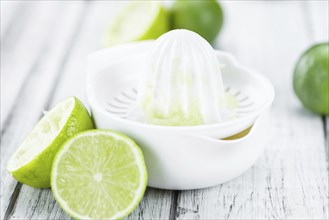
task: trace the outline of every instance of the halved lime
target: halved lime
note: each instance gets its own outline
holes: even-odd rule
[[[119,13],[114,19],[114,20],[110,27],[105,40],[105,45],[108,46],[130,42],[141,40],[154,39],[169,31],[169,19],[168,14],[161,2],[153,1],[132,1],[127,4]]]
[[[37,124],[31,132],[25,139],[9,161],[7,167],[8,172],[17,180],[22,183],[35,187],[45,188],[50,187],[50,175],[53,159],[63,142],[78,132],[81,131],[93,128],[93,124],[88,112],[80,101],[73,96],[62,101],[49,111],[45,115]]]
[[[65,143],[59,151],[54,160],[51,176],[51,187],[54,195],[58,203],[68,214],[77,219],[119,219],[127,215],[134,210],[142,198],[146,188],[147,182],[147,172],[142,152],[135,142],[123,134],[107,130],[91,130],[79,133]]]

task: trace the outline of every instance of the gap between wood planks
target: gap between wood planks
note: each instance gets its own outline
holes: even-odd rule
[[[13,193],[11,197],[10,198],[9,204],[6,211],[5,210],[4,219],[9,219],[10,215],[11,216],[14,209],[16,205],[16,202],[20,192],[22,185],[21,183],[17,182]]]
[[[177,208],[179,195],[181,191],[177,190],[174,190],[172,193],[171,203],[170,210],[169,218],[172,220],[176,220],[176,219],[179,215],[178,211],[177,213]]]
[[[327,167],[327,171],[329,171],[329,117],[327,116],[322,116],[323,128],[324,132],[325,144],[324,143],[326,156]]]
[[[50,105],[53,100],[54,91],[56,91],[58,84],[60,78],[69,56],[70,56],[72,49],[79,34],[86,17],[89,7],[90,2],[84,2],[84,6],[82,11],[79,17],[79,21],[74,30],[72,36],[66,49],[63,57],[61,58],[59,67],[56,73],[55,79],[53,84],[50,90],[49,95],[44,105],[44,109],[49,109]],[[24,80],[24,84],[20,89],[18,94],[18,98],[15,103],[20,103],[22,95],[27,92],[26,89],[31,82],[30,81],[31,76],[37,67],[39,62],[41,60],[49,42],[46,42],[40,52],[32,68],[29,72]],[[22,187],[21,183],[17,182],[15,186],[14,192],[10,198],[9,204],[5,212],[4,219],[9,219],[14,211],[16,205],[17,199]],[[11,112],[6,119],[2,130],[1,131],[1,137],[5,136],[6,131],[6,127],[7,127],[11,124],[14,110],[18,105],[13,105]],[[40,118],[43,116],[41,115],[38,117]],[[13,23],[9,24],[13,26]]]
[[[307,35],[310,41],[314,41],[316,37],[317,36],[314,36],[315,31],[313,29],[311,15],[310,7],[309,6],[309,2],[302,2],[301,7],[302,5],[302,10],[303,10],[306,16],[304,17],[307,30]],[[327,167],[327,171],[329,171],[329,128],[328,122],[329,124],[329,117],[327,116],[322,116],[322,121],[324,134],[324,138],[325,144],[324,143],[326,157]]]

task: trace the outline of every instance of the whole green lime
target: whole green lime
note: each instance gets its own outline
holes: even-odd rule
[[[172,29],[187,29],[193,31],[197,33],[207,40],[209,43],[213,43],[223,24],[223,12],[221,7],[219,3],[215,0],[195,0],[191,1],[181,0],[177,0],[173,5],[171,9],[171,21]]]
[[[305,107],[310,110],[316,113],[325,115],[329,115],[329,42],[326,43],[316,44],[304,52],[298,61],[295,67],[293,82],[294,89],[296,94]]]

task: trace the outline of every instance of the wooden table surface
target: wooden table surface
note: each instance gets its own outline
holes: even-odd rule
[[[303,109],[292,91],[292,74],[295,62],[301,52],[314,43],[328,40],[329,1],[222,1],[225,14],[225,25],[216,43],[215,47],[233,54],[241,63],[262,73],[273,82],[276,92],[276,97],[271,111],[270,137],[265,151],[253,167],[236,179],[213,187],[199,190],[175,191],[148,189],[142,201],[137,208],[127,219],[329,219],[328,182],[329,163],[328,154],[329,119],[315,115]],[[50,189],[35,189],[17,182],[6,172],[6,163],[27,133],[42,115],[42,111],[48,109],[61,99],[73,95],[78,97],[87,105],[85,88],[87,54],[101,48],[101,44],[106,28],[115,14],[126,2],[122,1],[1,1],[1,219],[67,219],[71,218],[57,205]]]

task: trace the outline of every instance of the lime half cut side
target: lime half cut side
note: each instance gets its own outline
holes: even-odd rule
[[[78,132],[81,131],[93,128],[93,124],[88,112],[80,101],[74,97],[70,97],[60,102],[52,109],[46,113],[24,140],[7,164],[7,170],[15,179],[22,183],[35,187],[45,188],[50,187],[50,175],[52,163],[55,155],[62,144],[69,138]]]
[[[108,46],[142,40],[153,39],[157,38],[168,31],[169,31],[169,19],[168,14],[161,2],[153,1],[132,1],[127,4],[119,13],[114,19],[110,27],[105,40],[105,45]]]
[[[107,130],[92,130],[81,132],[65,143],[59,151],[54,160],[51,176],[51,186],[54,196],[59,204],[68,214],[77,219],[119,219],[127,215],[132,212],[141,200],[145,191],[147,183],[147,172],[142,152],[135,142],[123,134]]]

